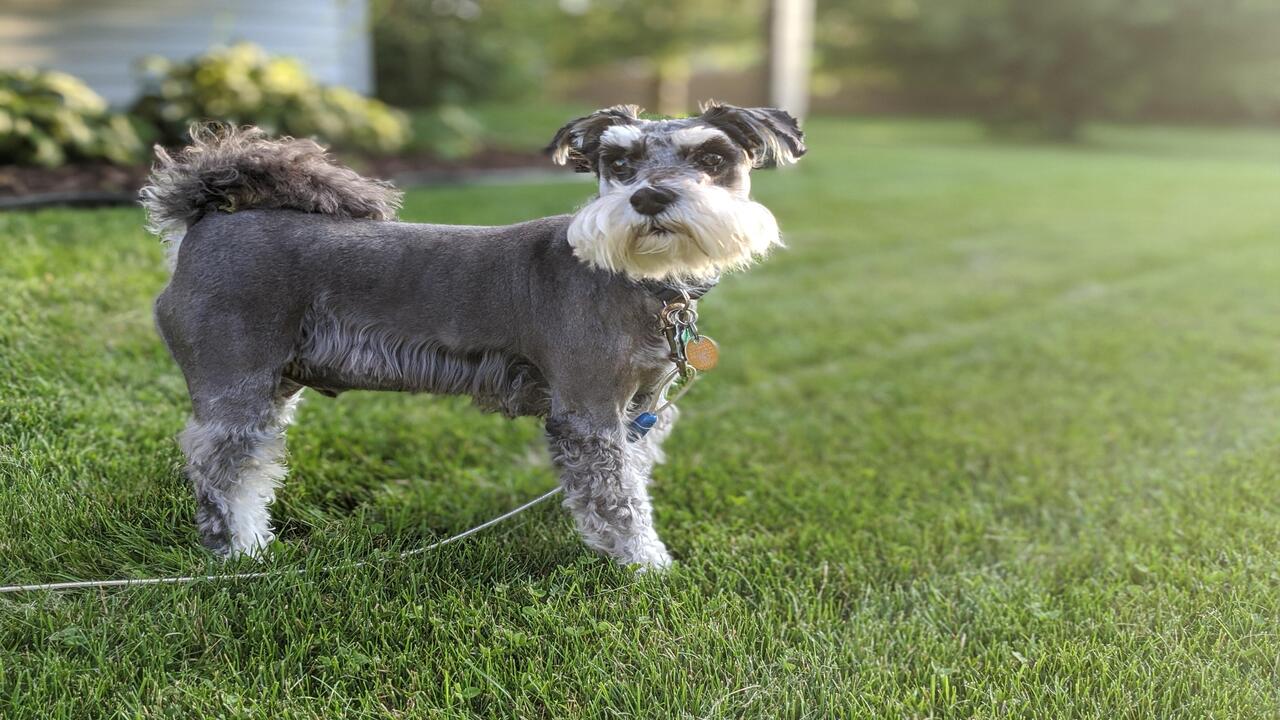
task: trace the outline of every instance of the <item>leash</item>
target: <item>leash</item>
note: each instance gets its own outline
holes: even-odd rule
[[[0,586],[0,594],[24,592],[42,592],[117,587],[133,587],[151,585],[183,585],[204,582],[226,582],[257,579],[276,576],[297,576],[307,574],[308,568],[302,567],[285,570],[207,575],[77,581]],[[505,513],[460,533],[424,547],[402,552],[390,559],[398,560],[418,555],[461,540],[511,518],[549,499],[560,492],[562,488],[558,486],[544,494]],[[320,573],[364,567],[380,561],[361,561],[352,563],[323,566],[313,571]]]

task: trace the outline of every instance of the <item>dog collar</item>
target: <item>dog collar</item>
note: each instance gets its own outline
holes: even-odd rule
[[[659,384],[659,389],[651,393],[649,409],[636,415],[628,422],[627,435],[630,442],[636,442],[646,435],[657,422],[657,414],[668,408],[685,393],[701,372],[714,368],[718,361],[718,345],[709,337],[698,333],[696,301],[714,286],[714,281],[696,291],[683,288],[651,288],[658,297],[663,299],[663,307],[658,316],[660,331],[670,347],[669,358],[676,366]],[[683,379],[684,383],[673,398],[669,398],[660,408],[657,404],[676,379]]]
[[[653,281],[647,281],[642,284],[647,290],[665,305],[685,299],[696,301],[703,297],[718,284],[719,278],[718,275],[699,284],[693,285],[681,284]]]

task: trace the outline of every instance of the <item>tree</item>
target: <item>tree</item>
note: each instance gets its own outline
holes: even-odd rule
[[[696,53],[736,46],[758,45],[763,38],[766,4],[764,0],[574,0],[559,3],[568,16],[554,41],[556,64],[563,68],[582,68],[638,58],[646,59],[651,67],[658,112],[666,114],[687,112],[692,60]]]
[[[1073,139],[1086,120],[1130,115],[1159,97],[1197,89],[1201,99],[1224,99],[1222,89],[1245,68],[1275,60],[1274,38],[1280,29],[1280,4],[1266,0],[1073,0],[1053,3],[1040,0],[852,0],[824,3],[819,23],[822,59],[828,65],[861,65],[889,71],[912,96],[929,95],[944,104],[978,112],[993,128],[1004,130],[1028,129],[1055,139]]]

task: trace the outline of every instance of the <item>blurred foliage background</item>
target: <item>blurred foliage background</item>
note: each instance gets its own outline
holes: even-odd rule
[[[710,66],[758,63],[763,57],[767,0],[693,0],[689,2],[617,0],[376,0],[373,22],[376,78],[380,96],[392,103],[413,107],[527,99],[553,94],[569,94],[579,75],[602,68],[634,66],[648,76],[647,103],[660,112],[671,114],[689,111],[688,88],[695,64]]]
[[[1160,121],[1280,123],[1280,3],[1270,0],[1073,0],[1064,3],[1035,0],[821,0],[817,28],[820,85],[880,90],[905,109],[979,115],[994,129],[1071,140],[1086,121],[1147,119]]]
[[[179,144],[190,121],[210,119],[257,124],[276,132],[314,136],[339,148],[373,155],[413,151],[445,158],[463,158],[494,144],[493,108],[586,107],[632,101],[666,114],[686,112],[707,96],[747,105],[766,102],[770,0],[369,0],[366,32],[371,36],[376,99],[316,82],[300,62],[239,42],[184,60],[138,59],[138,98],[124,118],[71,76],[27,70],[0,75],[0,163],[49,165],[79,161],[138,162],[147,139]],[[1268,0],[817,0],[811,83],[815,114],[938,115],[977,117],[995,134],[1072,141],[1090,121],[1280,125],[1280,2]]]
[[[25,68],[11,71],[0,71],[0,162],[50,167],[77,160],[101,160],[124,163],[135,160],[142,147],[139,137],[125,116],[108,110],[107,104],[100,96],[78,79],[63,73]]]
[[[978,115],[997,131],[1070,139],[1090,120],[1152,120],[1170,122],[1280,123],[1280,3],[1270,0],[887,0],[817,0],[814,79],[815,107],[828,112],[874,112]],[[765,0],[697,0],[658,2],[639,0],[549,0],[477,2],[466,0],[381,0],[374,25],[378,88],[387,101],[414,107],[536,97],[600,66],[635,64],[647,69],[653,87],[648,100],[661,112],[677,112],[689,108],[688,83],[697,68],[747,67],[764,63]]]

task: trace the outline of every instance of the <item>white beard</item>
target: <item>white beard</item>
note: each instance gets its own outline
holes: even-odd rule
[[[637,213],[630,204],[630,196],[638,187],[615,185],[607,181],[601,183],[601,195],[576,214],[568,230],[568,239],[576,257],[594,266],[637,279],[693,280],[710,278],[722,271],[744,267],[782,243],[776,221],[767,208],[723,187],[689,182],[673,186],[679,198],[655,219]],[[654,232],[651,225],[656,222],[664,231]]]

